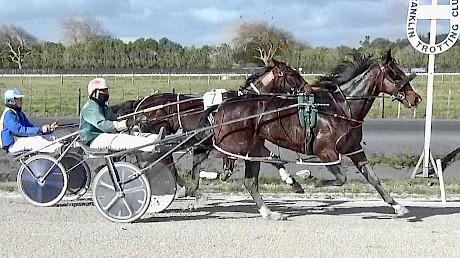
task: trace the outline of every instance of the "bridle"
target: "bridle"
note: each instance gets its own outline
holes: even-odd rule
[[[385,64],[377,63],[379,70],[376,79],[376,84],[383,88],[385,79],[387,79],[391,85],[399,91],[395,94],[390,94],[390,98],[393,100],[403,101],[406,99],[406,95],[403,90],[407,83],[412,80],[416,76],[413,74],[406,79],[400,80],[395,80],[391,77],[390,72],[395,75],[399,74],[389,65],[391,61]],[[337,89],[344,98],[346,103],[347,103],[349,116],[345,116],[337,114],[326,114],[342,119],[360,124],[364,121],[357,120],[352,118],[351,112],[351,108],[350,103],[347,102],[350,100],[359,100],[370,101],[377,98],[383,98],[380,96],[345,96],[345,95],[341,88],[337,84]],[[335,103],[336,102],[337,106],[340,106],[331,93],[330,94]]]
[[[287,77],[283,71],[278,67],[277,66],[278,70],[277,77],[281,80],[282,80],[281,87],[277,87],[283,89],[288,89],[289,87],[289,91],[282,91],[282,93],[286,93],[287,94],[292,93],[296,93],[296,86],[291,85],[289,82]],[[240,91],[245,90],[247,91],[251,89],[257,94],[260,95],[264,93],[260,91],[262,90],[256,87],[257,83],[261,83],[263,84],[262,80],[264,79],[268,72],[275,73],[274,69],[271,69],[263,75],[253,82],[250,82],[248,86],[240,88]],[[272,81],[274,81],[276,77],[274,74],[273,76],[275,77]],[[305,84],[301,86],[301,87],[305,87]],[[277,92],[281,93],[281,91],[274,91]]]

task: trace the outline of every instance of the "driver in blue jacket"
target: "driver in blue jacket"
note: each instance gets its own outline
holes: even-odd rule
[[[24,112],[22,112],[23,100],[24,95],[16,88],[9,88],[4,93],[4,103],[6,107],[3,112],[0,121],[1,139],[0,143],[2,148],[11,153],[21,152],[31,150],[38,150],[41,152],[45,152],[52,153],[62,146],[60,143],[53,143],[54,139],[51,133],[58,128],[57,121],[50,125],[34,126],[28,119]]]

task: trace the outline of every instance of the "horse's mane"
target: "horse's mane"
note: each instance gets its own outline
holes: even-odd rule
[[[119,116],[134,112],[134,111],[140,100],[129,100],[118,104],[112,105],[110,107],[114,113],[118,115]]]
[[[371,56],[373,55],[362,55],[358,53],[350,54],[351,60],[348,58],[344,58],[337,66],[333,68],[331,73],[328,75],[318,76],[314,82],[313,81],[312,87],[325,88],[331,90],[335,90],[339,86],[344,84],[364,72],[378,61]]]
[[[134,112],[136,108],[144,98],[140,99],[134,100],[129,100],[122,102],[118,104],[112,105],[110,107],[114,113],[115,113],[119,116],[128,114]],[[149,97],[151,96],[160,97],[173,94],[175,93],[155,93],[148,96]]]

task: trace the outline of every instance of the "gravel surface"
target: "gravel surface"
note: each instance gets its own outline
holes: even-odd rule
[[[26,203],[17,193],[0,192],[0,208],[1,212],[0,257],[120,257],[325,257],[455,257],[460,253],[460,228],[460,202],[445,203],[414,200],[401,200],[411,211],[408,217],[395,218],[390,207],[386,206],[383,201],[358,199],[320,199],[308,197],[302,198],[293,195],[280,197],[265,196],[271,208],[290,215],[287,221],[266,221],[260,217],[251,200],[245,195],[228,196],[213,194],[199,200],[189,199],[176,200],[166,212],[159,214],[146,213],[138,223],[126,224],[113,223],[103,218],[88,198],[70,204],[62,203],[56,207],[38,208]]]
[[[395,218],[393,210],[377,197],[372,196],[349,199],[343,197],[332,199],[325,195],[305,195],[263,196],[272,209],[290,215],[287,221],[267,221],[261,218],[248,194],[234,195],[208,194],[205,199],[176,199],[168,210],[160,214],[146,213],[139,222],[130,224],[119,224],[108,221],[99,214],[88,194],[81,200],[69,203],[61,202],[55,207],[40,208],[30,205],[16,192],[5,192],[0,190],[0,209],[1,213],[0,228],[0,257],[48,257],[59,256],[82,257],[231,257],[456,257],[460,252],[460,231],[456,225],[460,224],[460,198],[449,198],[450,202],[443,204],[436,201],[396,199],[410,209],[409,215],[402,218]],[[19,164],[6,155],[0,155],[0,181],[15,181]],[[408,178],[412,172],[411,168],[399,170],[376,166],[375,171],[382,178]],[[458,177],[459,160],[445,171],[447,177]],[[313,176],[328,178],[332,176],[322,167],[312,169]],[[270,166],[262,167],[262,176],[278,176]],[[347,167],[347,174],[350,179],[360,176],[353,167]],[[191,163],[186,160],[181,164],[175,164],[186,169]],[[215,161],[207,166],[220,168],[220,161]],[[241,167],[232,177],[242,177]],[[299,168],[293,165],[287,169],[295,173]],[[8,184],[15,188],[13,182]]]

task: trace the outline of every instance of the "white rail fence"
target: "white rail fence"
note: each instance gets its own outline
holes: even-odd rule
[[[33,115],[53,116],[72,115],[78,114],[80,107],[86,96],[86,90],[84,85],[75,86],[75,81],[82,81],[79,77],[93,78],[99,76],[115,78],[111,81],[117,86],[112,91],[111,96],[113,103],[124,101],[130,99],[140,98],[151,93],[146,92],[147,87],[142,88],[135,85],[150,85],[154,83],[168,86],[162,90],[174,90],[176,80],[189,78],[193,82],[187,91],[179,93],[190,94],[196,84],[221,87],[234,87],[244,81],[251,73],[206,73],[196,74],[160,73],[138,74],[133,73],[127,74],[95,74],[0,74],[0,85],[2,89],[11,85],[23,86],[28,99],[26,105],[27,111]],[[460,86],[460,73],[435,73],[434,106],[434,118],[451,119],[460,119]],[[374,103],[370,117],[377,118],[422,118],[425,111],[424,101],[418,109],[406,109],[399,103],[391,102],[387,95]],[[426,92],[427,73],[418,73],[415,85],[424,99]],[[309,82],[321,74],[302,74]],[[132,83],[135,87],[125,85]],[[54,88],[51,84],[59,86]],[[125,87],[118,87],[120,85]]]

